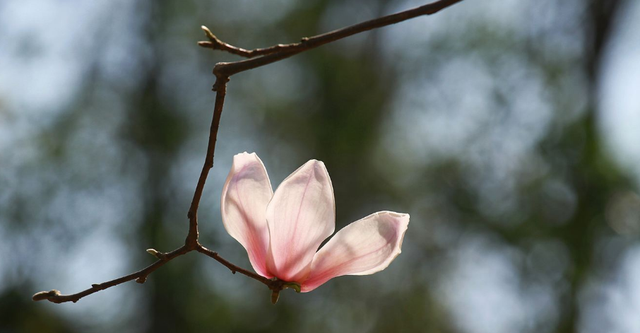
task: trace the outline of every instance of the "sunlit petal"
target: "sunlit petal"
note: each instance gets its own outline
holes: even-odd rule
[[[283,280],[295,282],[304,279],[308,273],[311,261],[321,243],[335,231],[335,205],[332,185],[327,171],[323,163],[312,159],[294,172],[279,186],[267,208],[267,218],[270,234],[270,255],[267,263],[270,273]]]
[[[223,189],[221,200],[222,219],[226,230],[234,238],[243,245],[247,252],[251,263],[255,271],[259,274],[269,278],[273,277],[266,268],[266,260],[269,241],[269,233],[265,217],[267,205],[273,194],[270,182],[265,168],[262,162],[255,153],[249,154],[245,152],[234,156],[232,167]]]
[[[308,292],[316,288],[332,278],[344,275],[367,275],[383,270],[401,253],[401,246],[409,221],[409,215],[392,212],[384,211],[370,215],[347,226],[338,232],[314,257],[308,279],[302,283],[302,292]]]

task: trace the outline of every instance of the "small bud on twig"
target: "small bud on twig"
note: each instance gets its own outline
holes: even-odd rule
[[[146,252],[161,260],[166,260],[166,255],[163,253],[156,250],[152,248],[150,248],[146,250]]]
[[[201,28],[204,32],[208,39],[213,43],[216,41],[217,41],[217,37],[205,26],[201,26]]]
[[[271,300],[272,304],[276,304],[279,298],[279,295],[280,291],[273,290],[271,296]]]
[[[46,300],[50,298],[48,297],[58,296],[60,295],[60,291],[53,289],[54,290],[46,291],[42,291],[37,293],[32,296],[32,299],[35,301]]]

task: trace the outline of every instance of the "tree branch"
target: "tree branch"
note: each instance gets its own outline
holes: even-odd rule
[[[196,248],[197,251],[206,255],[221,263],[221,264],[225,266],[234,274],[238,272],[244,275],[261,282],[269,287],[271,285],[273,280],[263,277],[253,272],[244,269],[233,264],[221,257],[220,257],[218,253],[214,251],[212,251],[201,245]]]
[[[216,50],[220,50],[250,58],[251,59],[233,62],[222,62],[215,65],[213,73],[218,77],[222,76],[229,77],[235,74],[279,61],[305,51],[363,32],[374,29],[394,24],[420,16],[433,14],[443,9],[462,1],[463,0],[441,0],[409,10],[375,19],[315,36],[302,38],[301,42],[289,44],[280,44],[267,48],[251,50],[247,50],[230,45],[221,41],[205,27],[202,27],[210,42],[199,42],[198,45]]]
[[[214,90],[216,90],[216,97],[214,109],[214,113],[211,125],[207,151],[204,164],[199,178],[196,187],[190,208],[187,215],[190,221],[188,234],[185,241],[185,245],[190,250],[194,250],[198,245],[198,224],[197,213],[202,194],[208,175],[209,171],[213,166],[217,135],[221,118],[226,92],[226,85],[229,80],[228,77],[218,77],[214,86]]]
[[[218,50],[227,52],[232,54],[237,55],[248,58],[265,55],[278,52],[290,46],[286,44],[280,44],[266,48],[260,48],[252,50],[248,50],[234,46],[224,42],[219,39],[205,26],[200,26],[205,33],[209,40],[210,41],[202,41],[198,42],[198,45],[205,48],[210,48],[214,50]]]
[[[92,284],[92,287],[81,292],[73,294],[63,295],[57,290],[44,291],[34,294],[32,298],[34,301],[47,300],[56,303],[72,302],[76,303],[79,299],[97,292],[135,279],[139,283],[144,283],[149,275],[154,271],[159,268],[172,259],[190,252],[185,246],[168,253],[162,253],[155,251],[154,255],[160,259],[151,265],[139,271],[116,279],[101,283],[96,284]]]
[[[368,21],[319,35],[307,38],[302,38],[300,43],[284,44],[278,44],[270,47],[248,50],[236,47],[221,41],[206,28],[202,27],[209,41],[199,42],[200,46],[226,52],[248,58],[249,59],[233,62],[224,62],[216,64],[213,71],[217,79],[212,90],[216,91],[216,96],[205,161],[197,183],[187,216],[189,220],[189,227],[184,246],[167,253],[162,253],[150,248],[146,251],[158,258],[155,263],[141,270],[119,278],[98,284],[93,284],[91,288],[74,294],[63,295],[57,290],[43,291],[37,293],[31,298],[35,301],[47,300],[54,303],[75,302],[84,297],[108,288],[133,280],[139,283],[144,283],[150,274],[168,262],[191,251],[196,251],[208,256],[219,262],[234,273],[238,272],[264,284],[272,290],[271,301],[275,303],[281,290],[291,288],[299,292],[301,288],[297,283],[265,278],[255,273],[237,266],[219,256],[217,252],[211,251],[199,243],[198,218],[197,213],[206,181],[210,170],[213,166],[218,131],[226,95],[227,84],[231,75],[279,61],[305,51],[366,31],[397,23],[420,16],[433,14],[463,0],[441,0],[423,6]]]

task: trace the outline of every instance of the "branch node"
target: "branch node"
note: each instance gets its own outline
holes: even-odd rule
[[[190,232],[188,236],[186,237],[185,242],[185,247],[188,251],[197,250],[197,247],[200,245],[198,241],[199,232],[196,230],[194,233]]]
[[[219,65],[223,65],[227,63],[218,63],[214,68],[213,72],[216,76],[216,81],[212,87],[212,91],[214,91],[218,92],[219,87],[224,86],[230,81],[229,77],[222,74],[217,73],[216,69],[220,68]]]
[[[134,280],[138,283],[143,284],[146,282],[147,278],[147,276],[141,276],[135,279],[137,280]]]

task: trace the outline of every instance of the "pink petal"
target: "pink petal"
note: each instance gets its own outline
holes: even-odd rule
[[[222,218],[225,228],[230,235],[243,245],[247,252],[251,263],[255,271],[262,276],[269,278],[273,277],[266,268],[266,257],[269,241],[269,233],[265,216],[268,203],[272,197],[273,193],[267,172],[262,162],[255,153],[249,154],[245,152],[234,156],[232,167],[222,191],[221,204]]]
[[[270,255],[267,260],[269,272],[282,280],[293,282],[302,281],[308,273],[313,256],[322,242],[335,231],[335,206],[333,190],[330,178],[323,163],[315,160],[310,160],[284,180],[275,193],[267,209],[267,218],[270,234]]]
[[[373,214],[350,224],[341,230],[315,255],[311,267],[311,272],[308,278],[302,285],[302,292],[308,292],[316,288],[332,278],[344,275],[366,275],[375,273],[384,269],[401,253],[401,246],[409,221],[409,215],[386,211],[381,211]]]

